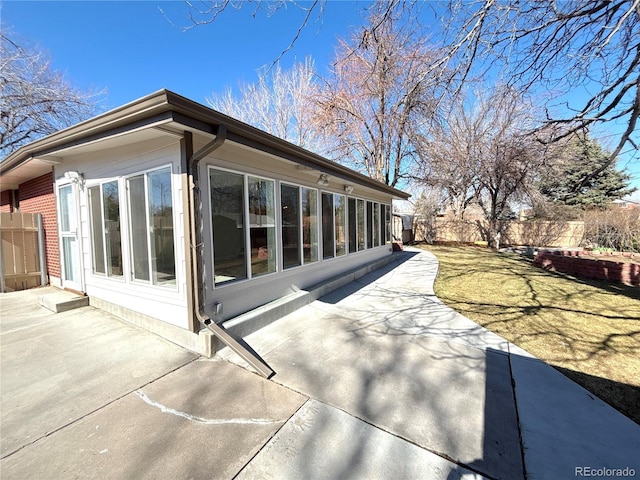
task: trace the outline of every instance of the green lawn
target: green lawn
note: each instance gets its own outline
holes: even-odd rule
[[[640,424],[640,288],[580,279],[572,276],[549,272],[533,266],[531,260],[515,254],[502,254],[483,248],[473,247],[423,246],[438,257],[440,268],[435,287],[436,295],[448,305],[479,324],[498,334],[547,362]]]

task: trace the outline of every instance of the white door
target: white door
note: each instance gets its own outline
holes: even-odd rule
[[[77,194],[75,185],[66,185],[59,188],[60,224],[61,256],[61,263],[62,287],[82,292],[83,291],[82,272],[79,237],[78,224]]]

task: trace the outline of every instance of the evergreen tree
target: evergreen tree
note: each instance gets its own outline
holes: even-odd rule
[[[558,162],[544,175],[539,184],[539,189],[543,196],[553,203],[586,208],[602,208],[613,200],[621,198],[632,193],[636,190],[629,185],[631,177],[628,173],[616,169],[615,163],[608,163],[610,155],[598,142],[587,137],[577,138],[570,140],[565,156]],[[606,165],[600,173],[593,174]]]

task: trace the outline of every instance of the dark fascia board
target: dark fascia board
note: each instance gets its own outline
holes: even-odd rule
[[[33,142],[17,150],[0,162],[0,174],[10,171],[35,157],[54,153],[59,150],[86,143],[162,121],[170,121],[212,135],[217,131],[217,127],[222,124],[227,128],[229,140],[281,157],[304,166],[310,167],[331,175],[384,192],[398,198],[407,199],[410,195],[350,169],[226,115],[168,90],[163,89],[125,105]]]
[[[52,134],[30,143],[13,152],[0,162],[0,174],[11,170],[34,158],[63,149],[67,145],[86,143],[85,138],[98,136],[114,129],[123,128],[145,118],[168,110],[167,106],[165,91],[161,90],[149,95]]]

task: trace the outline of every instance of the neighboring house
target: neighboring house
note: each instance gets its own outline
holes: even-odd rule
[[[38,212],[44,215],[48,272],[51,284],[89,295],[92,304],[127,318],[194,350],[206,350],[198,338],[203,316],[221,322],[279,298],[391,255],[391,200],[408,199],[408,195],[165,89],[19,148],[0,163],[1,211]]]
[[[640,203],[627,199],[616,199],[611,202],[611,206],[624,209],[629,209],[640,208]]]

